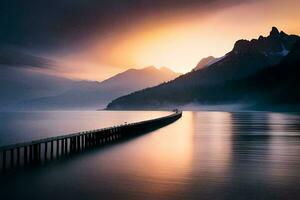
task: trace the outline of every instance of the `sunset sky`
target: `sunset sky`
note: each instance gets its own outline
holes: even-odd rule
[[[231,50],[236,40],[256,38],[260,35],[267,36],[273,25],[290,34],[300,34],[300,0],[294,0],[279,1],[273,0],[156,0],[113,0],[101,1],[91,0],[87,1],[81,0],[39,1],[32,0],[21,2],[16,0],[2,3],[0,10],[0,24],[2,28],[0,35],[0,53],[5,52],[6,56],[0,63],[1,67],[29,67],[43,72],[77,79],[102,80],[130,68],[141,68],[152,65],[158,67],[165,66],[175,71],[184,73],[189,71],[198,63],[201,58],[209,56],[221,56]],[[21,56],[18,63],[12,62]]]

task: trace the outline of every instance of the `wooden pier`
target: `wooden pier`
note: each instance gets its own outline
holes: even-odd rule
[[[1,171],[7,170],[5,169],[34,164],[38,164],[49,160],[58,159],[61,157],[76,153],[99,146],[118,141],[122,139],[126,139],[137,136],[167,125],[179,119],[182,115],[181,111],[176,110],[171,115],[135,123],[131,123],[112,127],[82,132],[60,136],[47,138],[33,141],[5,146],[0,147],[0,165]]]

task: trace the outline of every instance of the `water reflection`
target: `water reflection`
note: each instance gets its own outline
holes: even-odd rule
[[[268,118],[268,122],[270,130],[270,134],[271,134],[274,136],[299,136],[300,125],[299,120],[300,120],[299,116],[295,115],[288,114],[274,113],[269,113]]]
[[[134,182],[134,187],[127,187],[126,192],[134,194],[137,190],[144,195],[149,195],[154,199],[158,199],[163,196],[167,196],[174,193],[184,192],[183,186],[185,183],[181,181],[188,178],[192,163],[193,139],[193,127],[191,123],[192,115],[190,113],[184,117],[182,122],[178,121],[171,125],[149,134],[123,145],[122,146],[123,151],[117,148],[106,153],[109,155],[105,155],[97,162],[102,164],[105,162],[102,158],[110,158],[109,165],[104,164],[103,168],[110,166],[109,169],[110,173],[120,175],[117,177]],[[120,167],[120,163],[122,163],[122,167]]]
[[[62,197],[76,199],[130,199],[280,199],[298,199],[300,195],[298,188],[300,181],[300,117],[296,115],[272,113],[252,112],[235,113],[221,112],[184,112],[181,119],[168,126],[121,144],[116,145],[80,156],[68,161],[21,172],[16,175],[8,174],[0,177],[0,193],[13,199],[31,197],[33,193],[37,199],[52,199]],[[122,117],[128,118],[124,112]],[[99,120],[98,115],[94,121]],[[31,185],[26,184],[27,180]]]
[[[244,188],[243,192],[253,197],[253,190],[264,192],[264,195],[259,195],[259,197],[278,198],[282,198],[286,195],[290,197],[295,197],[293,193],[295,193],[295,184],[300,182],[299,176],[297,172],[300,168],[299,155],[300,151],[300,142],[299,138],[300,134],[300,130],[292,127],[299,127],[299,116],[285,114],[269,113],[236,113],[232,114],[233,122],[233,129],[232,148],[233,154],[231,174],[232,180],[235,184],[244,185],[250,185],[250,188]],[[285,194],[284,190],[289,190],[290,194]]]
[[[208,113],[193,113],[194,119],[193,121],[194,125],[194,153],[195,157],[194,162],[194,169],[196,173],[203,173],[210,176],[222,176],[228,169],[228,165],[230,164],[231,154],[231,140],[230,140],[232,132],[231,115],[230,113],[214,112],[210,112]]]

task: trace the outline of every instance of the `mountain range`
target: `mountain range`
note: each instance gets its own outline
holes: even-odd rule
[[[25,96],[27,99],[21,101],[17,101],[12,107],[23,110],[51,110],[62,109],[66,110],[73,109],[91,109],[95,110],[104,107],[113,99],[131,92],[145,88],[154,86],[173,79],[181,74],[176,73],[165,67],[158,68],[151,66],[141,69],[131,69],[127,70],[101,82],[93,81],[73,81],[64,87],[57,84],[53,85],[63,88],[58,91],[52,93],[40,95],[35,98],[27,98],[30,94]],[[38,82],[43,84],[43,81]]]
[[[299,59],[294,55],[299,55],[299,36],[286,34],[283,31],[279,32],[277,28],[273,27],[270,33],[267,37],[260,36],[258,39],[249,40],[240,40],[235,43],[233,49],[229,53],[218,59],[212,58],[213,64],[207,65],[210,61],[203,66],[179,77],[172,81],[162,84],[158,86],[142,90],[116,99],[109,104],[106,109],[118,109],[163,108],[177,106],[182,106],[190,104],[205,105],[230,104],[244,104],[247,108],[254,107],[261,107],[269,105],[279,106],[286,105],[298,98],[296,94],[291,92],[297,90],[299,83],[295,78],[295,73],[298,73]]]

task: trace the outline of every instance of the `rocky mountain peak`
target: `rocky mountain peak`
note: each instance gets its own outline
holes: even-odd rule
[[[201,69],[205,67],[211,62],[216,59],[216,58],[212,56],[207,56],[209,57],[202,58],[195,68],[193,69],[194,71],[197,70]]]
[[[279,31],[276,27],[272,27],[272,29],[270,33],[271,38],[273,36],[279,36],[280,35]]]
[[[298,36],[293,35],[289,35],[283,32],[284,31],[279,32],[279,31],[276,27],[272,27],[272,29],[270,32],[269,36],[265,37],[261,36],[257,39],[254,39],[250,41],[246,40],[238,40],[235,44],[233,49],[233,53],[261,53],[265,55],[270,55],[274,56],[276,53],[278,56],[285,55],[287,54],[282,51],[288,52],[299,38]]]
[[[245,53],[250,51],[251,49],[251,42],[247,40],[245,40],[241,39],[243,40],[238,40],[235,44],[233,50],[234,53]]]

